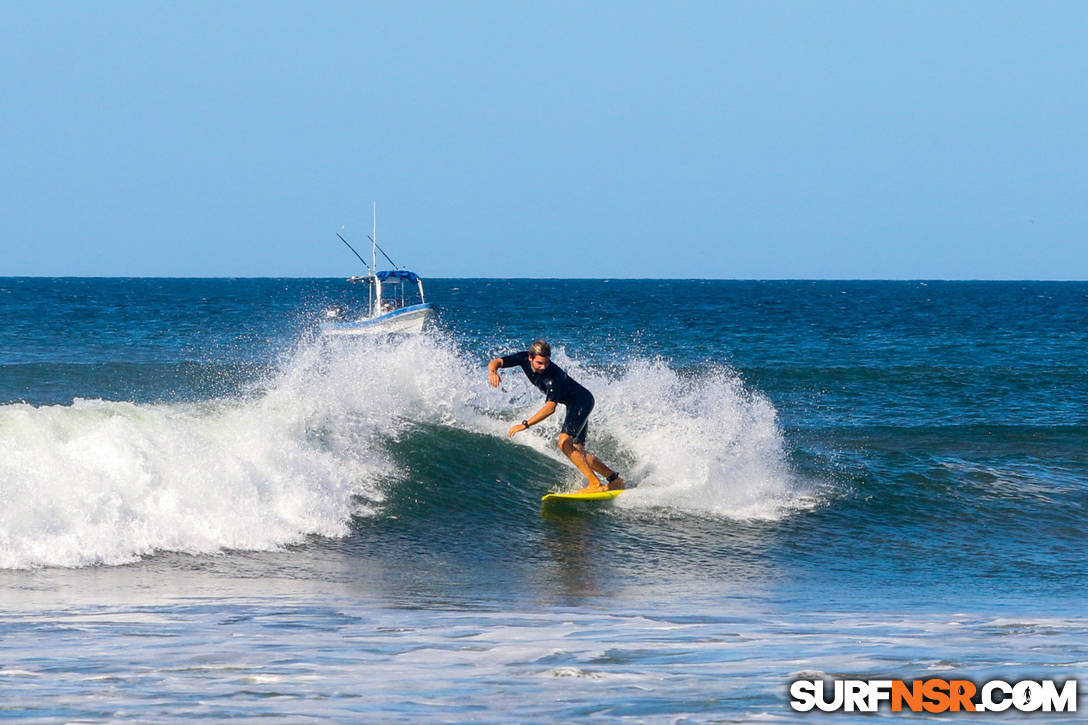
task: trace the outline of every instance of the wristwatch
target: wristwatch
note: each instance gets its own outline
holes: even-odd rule
[[[527,428],[529,428],[531,427],[527,420],[523,420],[521,424]]]

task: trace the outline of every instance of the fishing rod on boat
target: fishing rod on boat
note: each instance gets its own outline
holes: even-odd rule
[[[371,267],[359,253],[347,241],[338,231],[337,234],[338,238],[354,253],[356,257],[360,259],[368,270],[372,271]]]
[[[392,265],[396,269],[400,269],[399,265],[397,265],[381,247],[377,243],[373,236],[368,235],[368,238],[372,241],[375,246]]]

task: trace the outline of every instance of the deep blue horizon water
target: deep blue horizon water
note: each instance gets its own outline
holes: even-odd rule
[[[220,719],[537,722],[589,719],[641,722],[800,721],[788,706],[787,685],[798,672],[857,677],[1081,678],[1088,674],[1088,523],[1088,282],[582,280],[426,280],[428,298],[440,307],[435,327],[420,337],[363,340],[323,339],[317,331],[326,307],[355,304],[358,290],[339,279],[0,279],[0,691],[4,717],[31,721]],[[491,357],[524,348],[538,336],[552,341],[556,361],[597,396],[588,444],[637,486],[609,506],[541,511],[539,496],[578,477],[553,448],[560,416],[509,442],[505,430],[540,407],[540,396],[516,370],[505,371],[502,389],[488,387],[484,366]],[[1032,721],[1075,721],[1077,716],[1034,715]],[[860,716],[841,713],[819,719],[844,723]]]

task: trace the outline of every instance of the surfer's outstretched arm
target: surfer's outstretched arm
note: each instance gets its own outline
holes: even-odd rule
[[[497,387],[500,385],[501,379],[497,371],[502,367],[502,358],[495,358],[489,362],[488,366],[489,376],[489,382],[492,387]]]
[[[539,411],[522,423],[516,424],[509,429],[508,434],[508,438],[519,432],[523,431],[551,416],[556,411],[556,403],[553,401],[547,401]]]

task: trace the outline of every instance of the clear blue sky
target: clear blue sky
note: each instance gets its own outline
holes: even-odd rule
[[[8,2],[0,3],[0,275],[118,276],[340,276],[361,271],[334,233],[345,224],[348,238],[365,247],[372,200],[378,203],[379,239],[397,261],[429,277],[592,277],[1088,279],[1088,5],[1083,2],[523,2]]]

